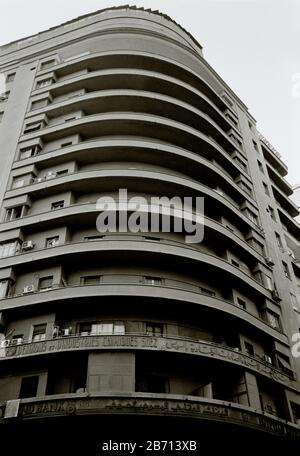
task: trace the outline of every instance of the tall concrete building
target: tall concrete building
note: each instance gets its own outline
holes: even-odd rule
[[[26,428],[28,442],[42,426],[59,432],[62,424],[72,422],[73,430],[95,425],[102,429],[124,423],[167,423],[182,428],[194,428],[195,436],[237,434],[256,439],[260,435],[273,445],[299,441],[300,429],[300,363],[297,334],[300,330],[300,226],[295,220],[299,210],[290,198],[293,190],[285,178],[288,169],[272,146],[256,129],[256,122],[244,104],[204,59],[201,45],[184,29],[167,16],[156,11],[126,6],[98,11],[0,48],[0,71],[6,76],[6,87],[0,101],[1,216],[0,233],[0,428],[3,436]],[[127,189],[128,198],[139,196],[149,201],[151,197],[205,197],[205,228],[203,242],[186,243],[186,231],[176,232],[173,217],[170,231],[100,232],[96,227],[98,198],[117,197],[119,189]]]

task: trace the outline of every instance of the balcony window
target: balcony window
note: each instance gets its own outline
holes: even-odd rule
[[[44,122],[42,121],[35,121],[37,122],[32,122],[25,125],[24,132],[24,134],[32,133],[39,130],[44,126]]]
[[[13,241],[9,242],[5,242],[0,244],[0,258],[8,257],[11,256],[15,255],[19,248],[19,242],[17,241]]]
[[[201,293],[206,295],[209,296],[213,297],[217,294],[214,291],[201,287],[200,288]]]
[[[248,209],[246,213],[247,217],[255,224],[258,225],[258,219],[257,215],[256,215],[251,211]]]
[[[25,184],[25,178],[23,177],[13,178],[12,188],[15,189],[23,187]]]
[[[268,310],[266,312],[267,323],[268,322],[270,326],[276,329],[281,329],[280,319],[279,315],[276,314]]]
[[[46,291],[52,289],[53,283],[53,276],[46,276],[48,277],[43,277],[39,279],[38,285],[39,291]]]
[[[46,331],[47,325],[45,322],[44,324],[34,325],[33,328],[32,338],[32,342],[35,342],[45,340],[46,336]]]
[[[276,242],[277,240],[277,244],[282,250],[283,246],[282,241],[280,235],[276,232],[275,231]]]
[[[237,303],[239,307],[245,310],[246,310],[247,306],[246,307],[246,302],[242,299],[238,297],[237,299]]]
[[[11,284],[10,280],[6,279],[7,280],[0,280],[0,299],[9,296],[10,292]]]
[[[23,398],[36,397],[37,395],[38,386],[39,380],[39,376],[30,376],[26,377],[23,377],[21,381],[21,386],[19,396],[19,398]]]
[[[163,335],[163,324],[155,323],[146,323],[146,334],[152,336],[158,336],[158,337]]]
[[[56,210],[64,207],[64,200],[60,200],[62,201],[53,202],[51,205],[51,210]]]
[[[33,146],[22,148],[20,150],[20,160],[24,159],[29,158],[31,157],[39,154],[40,150],[39,146],[35,145],[37,146]]]
[[[250,356],[254,356],[255,354],[254,350],[254,346],[251,344],[247,342],[244,342],[245,350],[246,353]]]
[[[54,247],[58,245],[59,245],[59,236],[55,236],[47,238],[46,239],[46,245],[45,243],[46,248],[49,248]]]
[[[51,76],[51,78],[46,78],[42,80],[38,81],[37,80],[36,89],[38,89],[49,86],[50,85],[54,82],[54,80]]]
[[[25,215],[25,206],[21,205],[23,206],[17,206],[12,208],[8,208],[6,211],[6,215],[5,220],[6,222],[21,218],[22,217]]]
[[[81,277],[81,279],[80,281],[82,285],[96,285],[100,283],[101,277],[100,275],[90,275],[92,276],[87,276]]]
[[[46,61],[45,61],[41,63],[41,70],[44,70],[50,68],[56,64],[56,60],[55,59],[51,59]]]
[[[41,109],[47,106],[49,102],[49,100],[48,98],[44,98],[44,99],[33,101],[31,105],[31,110],[34,110]]]
[[[162,279],[157,277],[146,276],[145,279],[144,278],[146,284],[151,285],[161,285],[162,283]]]

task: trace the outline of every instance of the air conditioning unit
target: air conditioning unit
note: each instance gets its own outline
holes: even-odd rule
[[[25,286],[23,290],[23,294],[32,293],[35,291],[34,285],[32,284],[30,285]]]
[[[272,360],[271,357],[265,354],[263,357],[264,361],[270,364],[272,364]]]
[[[55,178],[56,176],[56,172],[48,172],[45,176],[45,178],[46,180]]]
[[[14,346],[12,345],[18,345],[23,343],[23,338],[14,338],[16,339],[12,339],[11,338],[10,345]]]
[[[29,240],[22,243],[22,250],[24,251],[28,250],[32,250],[34,248],[34,244],[32,240]]]
[[[273,267],[275,264],[272,258],[270,257],[265,257],[266,262],[268,266]]]

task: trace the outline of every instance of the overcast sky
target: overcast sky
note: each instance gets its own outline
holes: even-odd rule
[[[289,167],[289,181],[293,184],[300,183],[300,36],[300,0],[135,0],[129,4],[157,9],[172,17],[195,36],[203,47],[204,57],[247,105],[251,114],[258,120],[258,129],[273,144]],[[47,1],[37,0],[0,0],[1,27],[0,32],[0,45],[38,32],[81,15],[111,6],[127,4],[126,0],[51,0]]]

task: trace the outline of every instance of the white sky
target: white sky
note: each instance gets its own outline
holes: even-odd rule
[[[300,183],[300,4],[300,0],[132,0],[130,4],[159,10],[169,15],[195,36],[203,47],[204,57],[245,103],[258,122],[258,128],[275,147],[289,167],[289,181],[293,184]],[[84,14],[108,7],[126,4],[127,0],[47,0],[0,0],[1,27],[0,32],[0,45],[38,32]]]

